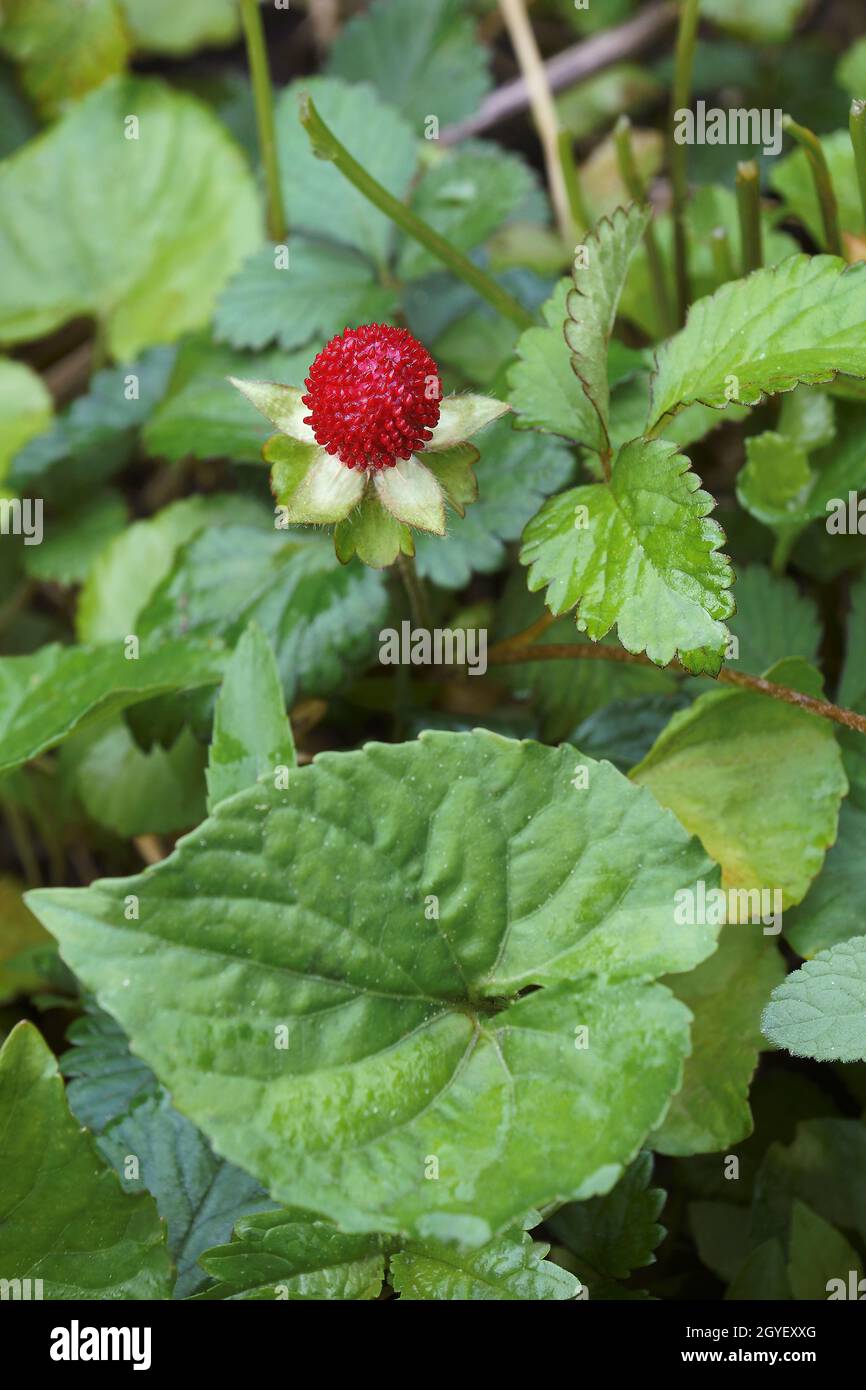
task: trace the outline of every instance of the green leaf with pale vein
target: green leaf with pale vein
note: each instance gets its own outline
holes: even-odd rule
[[[330,540],[317,535],[289,536],[270,527],[225,524],[205,529],[179,551],[173,567],[141,612],[136,629],[144,642],[157,644],[192,637],[222,639],[233,647],[251,620],[259,624],[274,650],[287,704],[299,693],[322,696],[340,687],[350,674],[365,667],[377,651],[377,639],[388,610],[388,595],[382,576],[355,562],[340,565]]]
[[[533,188],[533,180],[528,166],[519,158],[495,145],[478,141],[466,143],[431,166],[415,186],[410,202],[411,210],[459,251],[469,251],[483,242],[518,208]],[[402,279],[416,279],[441,268],[441,262],[415,240],[405,238],[398,253],[397,272]]]
[[[389,1259],[389,1280],[402,1300],[470,1301],[561,1301],[575,1298],[580,1290],[580,1283],[571,1273],[546,1259],[550,1246],[532,1238],[523,1228],[516,1227],[482,1248],[459,1256],[447,1247],[430,1243],[407,1243]]]
[[[406,195],[416,166],[416,139],[406,121],[389,105],[385,105],[368,85],[349,85],[334,78],[314,78],[295,83],[284,91],[276,103],[275,116],[282,183],[289,225],[301,233],[316,235],[354,247],[384,268],[394,237],[393,223],[345,179],[332,163],[315,157],[308,137],[299,120],[298,96],[308,92],[323,120],[365,170],[398,199]]]
[[[166,692],[190,690],[218,682],[225,657],[222,644],[216,640],[188,640],[160,645],[143,643],[139,659],[126,659],[122,641],[95,647],[44,646],[34,655],[0,658],[0,771],[6,771],[59,744],[70,733],[96,714],[107,715]]]
[[[162,1299],[168,1297],[172,1281],[170,1260],[156,1208],[149,1195],[125,1195],[115,1174],[100,1157],[93,1139],[70,1114],[54,1056],[33,1024],[23,1022],[13,1030],[0,1053],[0,1100],[5,1121],[0,1136],[0,1224],[3,1230],[3,1279],[42,1279],[44,1297],[49,1300]]]
[[[656,664],[667,665],[676,655],[692,673],[716,673],[720,667],[729,636],[724,621],[735,609],[729,588],[733,576],[726,557],[717,552],[724,537],[719,525],[707,517],[714,503],[675,446],[660,440],[636,440],[622,447],[614,460],[611,483],[577,487],[550,499],[525,529],[520,561],[530,567],[528,585],[533,591],[547,585],[547,606],[558,615],[576,606],[577,626],[595,642],[616,627],[620,642],[630,653],[645,652]]]
[[[433,113],[443,126],[475,113],[490,84],[485,50],[474,38],[472,17],[464,13],[459,0],[426,0],[422,7],[414,0],[378,0],[364,13],[351,18],[337,37],[329,54],[327,72],[350,82],[374,82],[383,100],[399,109],[414,127],[417,136],[423,135],[427,118]]]
[[[588,787],[573,787],[576,752],[478,734],[427,734],[415,743],[319,755],[312,766],[290,771],[285,792],[262,784],[230,799],[163,862],[136,878],[28,895],[28,904],[60,940],[65,959],[127,1031],[136,1053],[153,1066],[181,1110],[202,1127],[219,1152],[251,1173],[279,1200],[327,1215],[347,1231],[405,1232],[418,1239],[481,1245],[532,1207],[606,1192],[666,1111],[687,1051],[687,1012],[652,977],[693,968],[714,946],[712,926],[683,932],[671,921],[672,894],[700,877],[715,882],[715,869],[675,821],[607,764],[588,764]],[[131,891],[140,898],[140,920],[126,921],[121,904]],[[430,1154],[438,1158],[438,1182],[424,1177]],[[576,1028],[586,1026],[590,1046],[575,1047]],[[359,801],[377,812],[358,820]],[[472,855],[467,855],[466,826],[473,828]],[[274,1046],[284,1027],[288,1046]]]
[[[201,1300],[369,1300],[379,1298],[385,1275],[385,1255],[389,1242],[377,1234],[348,1234],[300,1209],[284,1208],[239,1220],[229,1243],[204,1251],[198,1259],[203,1269],[218,1282],[197,1296]]]
[[[752,1133],[753,1123],[749,1100],[749,1087],[764,1043],[760,1026],[760,1009],[773,987],[784,978],[785,966],[773,935],[765,935],[761,922],[732,922],[723,928],[717,952],[693,971],[668,983],[693,1014],[691,1055],[687,1059],[683,1084],[659,1130],[650,1138],[652,1147],[662,1153],[680,1156],[725,1151]]]
[[[31,142],[0,166],[0,341],[11,343],[43,336],[76,316],[95,316],[104,324],[108,351],[124,360],[153,343],[165,343],[207,322],[220,289],[260,239],[259,212],[254,182],[241,154],[206,107],[156,81],[130,78],[108,81],[71,110],[37,142]],[[140,138],[123,138],[128,115],[138,117]],[[66,234],[57,242],[56,212],[64,208]]]
[[[633,204],[627,209],[617,209],[611,216],[600,221],[577,250],[572,272],[574,288],[569,292],[566,303],[567,315],[563,329],[566,342],[571,350],[571,364],[592,407],[590,421],[591,433],[580,441],[598,452],[609,451],[609,396],[607,355],[621,293],[631,260],[650,218],[650,209]]]
[[[762,1025],[765,1036],[772,1042],[798,1056],[808,1056],[820,1061],[866,1061],[866,936],[856,936],[819,953],[777,986],[763,1014]]]
[[[296,766],[295,749],[273,650],[259,627],[252,623],[242,635],[227,665],[214,716],[214,727],[207,772],[208,810],[212,812],[218,802],[256,783],[259,777],[268,775],[273,779],[277,767]]]
[[[756,271],[746,279],[729,282],[711,296],[692,304],[685,328],[660,349],[653,383],[649,427],[657,427],[666,415],[696,401],[724,410],[733,387],[737,403],[753,405],[774,394],[790,390],[800,383],[815,384],[831,381],[840,374],[862,379],[866,371],[866,263],[847,264],[836,257],[796,255],[771,268]]]
[[[675,715],[646,758],[632,772],[633,779],[650,790],[690,831],[700,837],[710,855],[722,866],[724,886],[746,889],[780,889],[784,908],[801,901],[835,838],[841,800],[848,786],[832,724],[789,704],[746,689],[719,689],[701,696],[689,709]],[[821,698],[821,677],[800,658],[779,662],[768,674],[771,680]]]
[[[397,291],[380,283],[373,263],[353,250],[300,237],[289,240],[289,267],[277,268],[273,246],[266,246],[249,257],[223,291],[216,308],[213,331],[218,339],[235,347],[260,349],[273,342],[286,350],[299,348],[314,341],[323,343],[345,328],[372,322],[392,322],[397,306]],[[268,373],[244,370],[239,374],[267,380]],[[315,350],[308,353],[308,363],[315,355]]]
[[[553,1235],[579,1258],[581,1263],[607,1279],[625,1279],[634,1270],[656,1262],[654,1252],[667,1233],[657,1220],[665,1203],[666,1194],[662,1189],[650,1187],[653,1165],[652,1153],[645,1151],[640,1154],[607,1195],[565,1206],[546,1222]]]

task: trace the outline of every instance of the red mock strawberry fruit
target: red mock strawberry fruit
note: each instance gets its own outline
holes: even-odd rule
[[[377,470],[388,468],[424,449],[440,417],[441,385],[437,365],[423,346],[406,329],[377,324],[368,324],[336,335],[316,357],[305,381],[307,392],[300,398],[310,411],[303,421],[311,427],[317,443],[350,469]]]

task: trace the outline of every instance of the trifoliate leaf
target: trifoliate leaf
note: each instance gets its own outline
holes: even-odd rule
[[[186,638],[222,637],[232,647],[252,620],[259,624],[274,649],[287,703],[299,693],[324,696],[343,683],[348,674],[364,667],[376,651],[377,637],[387,611],[387,592],[381,576],[357,564],[340,565],[329,539],[312,535],[287,537],[285,533],[259,527],[225,524],[218,529],[207,528],[182,549],[172,570],[153,595],[136,623],[144,645],[163,643],[187,634]]]
[[[777,986],[763,1014],[762,1029],[770,1041],[796,1055],[812,1057],[818,1061],[866,1061],[866,936],[856,936],[819,953]]]
[[[214,728],[207,773],[208,810],[212,811],[218,802],[256,783],[261,776],[268,775],[273,779],[277,768],[296,765],[294,744],[273,651],[260,628],[253,623],[243,634],[227,665],[214,716]]]
[[[173,1107],[167,1093],[161,1087],[157,1094],[140,1098],[127,1112],[105,1128],[98,1141],[100,1152],[115,1168],[127,1193],[150,1193],[167,1228],[167,1246],[178,1271],[173,1297],[188,1298],[208,1281],[198,1262],[198,1255],[229,1236],[235,1221],[274,1205],[252,1177],[213,1153],[202,1133]],[[136,1159],[136,1176],[130,1176],[130,1158]]]
[[[287,350],[328,339],[344,329],[370,322],[391,322],[396,309],[397,291],[380,284],[373,263],[353,250],[298,237],[288,243],[288,265],[277,258],[283,247],[266,246],[249,257],[223,291],[215,312],[214,329],[217,338],[237,348],[261,348],[274,343]],[[307,366],[315,355],[315,349],[307,354]]]
[[[8,770],[59,744],[70,733],[95,713],[110,714],[167,691],[188,690],[218,682],[225,654],[219,642],[186,640],[162,645],[142,643],[140,657],[127,659],[122,641],[96,647],[44,646],[34,655],[0,658],[0,771]]]
[[[847,265],[837,257],[799,255],[721,287],[715,294],[692,305],[685,328],[659,350],[657,371],[653,381],[649,427],[656,427],[664,417],[697,400],[722,410],[729,401],[752,405],[773,394],[793,389],[799,383],[814,384],[831,381],[838,375],[866,377],[866,351],[862,330],[866,315],[866,264]]]
[[[652,1153],[642,1152],[607,1195],[567,1205],[547,1220],[546,1224],[556,1238],[579,1258],[580,1263],[606,1278],[627,1278],[632,1271],[655,1262],[654,1251],[664,1237],[666,1231],[657,1221],[665,1202],[664,1190],[650,1187],[653,1165]]]
[[[68,103],[79,99],[110,76],[124,71],[130,48],[129,35],[117,0],[44,0],[36,6],[28,0],[4,0],[0,38],[0,50],[20,64],[23,88],[46,117],[54,116]]]
[[[27,441],[47,428],[53,413],[51,396],[39,376],[25,364],[6,358],[0,358],[0,484],[6,477],[10,462]]]
[[[477,439],[480,456],[472,467],[477,481],[478,501],[467,507],[465,516],[447,515],[447,536],[439,538],[416,537],[418,573],[451,590],[467,585],[473,573],[492,573],[502,567],[506,558],[505,542],[517,540],[526,523],[549,494],[570,481],[575,466],[567,448],[557,440],[514,430],[507,419],[494,425]],[[420,457],[446,487],[438,463],[449,456],[425,451]]]
[[[651,1138],[652,1147],[662,1153],[680,1155],[726,1151],[752,1133],[753,1123],[748,1099],[750,1083],[764,1045],[759,1022],[761,1007],[771,989],[784,977],[785,967],[773,934],[767,935],[760,920],[753,922],[730,922],[722,931],[717,952],[693,971],[668,983],[693,1014],[692,1051],[686,1063],[683,1086],[673,1100],[663,1125]],[[772,934],[776,929],[771,921],[766,929]]]
[[[408,1243],[389,1259],[389,1280],[402,1300],[562,1301],[575,1298],[580,1290],[580,1283],[572,1274],[545,1258],[550,1250],[546,1243],[536,1241],[518,1226],[484,1247],[465,1254],[455,1254],[453,1248],[432,1243]]]
[[[334,42],[328,61],[328,72],[349,82],[375,82],[382,100],[398,108],[411,123],[417,137],[423,134],[430,115],[444,125],[476,112],[490,84],[485,51],[474,38],[472,18],[463,13],[459,0],[427,0],[422,9],[412,0],[377,0],[366,13],[353,17]]]
[[[299,1209],[284,1208],[240,1220],[236,1226],[230,1243],[209,1249],[199,1256],[202,1268],[218,1282],[198,1296],[203,1299],[236,1300],[375,1300],[381,1292],[385,1274],[385,1253],[389,1242],[377,1234],[347,1234]]]
[[[621,293],[630,261],[650,218],[650,210],[633,204],[627,210],[617,209],[610,218],[602,219],[577,250],[572,273],[574,287],[567,296],[564,335],[571,352],[571,366],[581,383],[592,408],[591,433],[580,441],[598,452],[609,451],[609,395],[607,355]]]
[[[471,735],[427,734],[415,743],[320,755],[311,767],[290,770],[286,792],[262,784],[221,804],[214,817],[145,875],[80,890],[42,890],[27,903],[61,940],[64,957],[127,1031],[135,1051],[158,1070],[180,1109],[203,1128],[219,1152],[252,1173],[280,1200],[325,1214],[346,1230],[404,1231],[415,1239],[482,1245],[532,1207],[606,1192],[665,1112],[687,1049],[687,1013],[666,990],[648,982],[661,971],[688,970],[713,948],[713,927],[675,928],[670,905],[678,889],[715,870],[676,822],[607,765],[586,763],[570,748],[555,750],[479,732]],[[132,892],[139,898],[140,920],[126,920],[121,903]],[[359,803],[375,810],[359,819],[352,808]],[[575,780],[576,760],[589,776]]]
[[[383,104],[368,85],[349,85],[334,78],[314,78],[297,83],[285,90],[277,102],[275,115],[282,182],[289,224],[300,233],[317,235],[356,248],[377,264],[384,267],[393,238],[393,224],[342,176],[332,163],[315,157],[306,132],[299,121],[298,97],[303,91],[311,97],[322,119],[365,170],[395,196],[402,199],[408,189],[416,165],[416,143],[412,130],[391,106]]]
[[[528,585],[533,591],[547,585],[547,606],[557,615],[577,606],[577,627],[596,641],[616,626],[620,642],[630,652],[645,652],[656,664],[667,665],[676,655],[693,674],[719,670],[729,635],[723,622],[735,608],[728,589],[733,576],[726,558],[717,551],[724,537],[717,522],[707,519],[714,503],[675,446],[659,440],[636,440],[624,446],[615,459],[610,483],[577,487],[550,499],[525,529],[521,561],[530,566]]]
[[[109,352],[124,360],[153,343],[168,342],[207,321],[221,287],[259,240],[259,213],[254,183],[241,155],[207,108],[155,81],[129,78],[109,81],[72,109],[38,142],[32,142],[4,163],[0,172],[0,340],[9,343],[40,337],[77,316],[94,315],[104,327]],[[67,232],[57,244],[56,208],[64,207]]]
[[[142,438],[150,454],[176,462],[184,458],[227,458],[237,462],[260,463],[262,446],[270,431],[258,412],[228,379],[255,377],[270,380],[302,380],[313,353],[246,355],[203,339],[192,339],[181,346],[165,397],[149,419]]]
[[[789,704],[746,689],[719,689],[702,696],[687,710],[677,714],[631,777],[651,791],[687,828],[700,837],[711,857],[721,865],[726,888],[779,890],[783,907],[800,902],[823,862],[825,853],[835,838],[840,804],[848,786],[832,724]],[[768,673],[770,680],[821,697],[821,683],[817,673],[799,658],[780,663]]]
[[[129,1196],[123,1192],[117,1177],[99,1156],[93,1138],[78,1126],[67,1106],[56,1061],[35,1027],[26,1021],[14,1028],[0,1053],[0,1097],[6,1119],[0,1139],[0,1218],[3,1229],[4,1280],[42,1280],[42,1297],[55,1300],[146,1299],[167,1298],[171,1285],[171,1264],[156,1208],[149,1195]],[[32,1292],[20,1297],[40,1297]]]
[[[77,615],[77,630],[80,641],[101,642],[119,639],[136,632],[137,619],[161,581],[170,571],[178,549],[206,526],[253,520],[259,515],[266,519],[266,511],[252,500],[227,494],[212,494],[181,499],[146,520],[134,523],[106,547],[95,560],[80,596]]]
[[[523,202],[534,185],[529,169],[517,156],[506,153],[497,145],[471,141],[433,164],[415,186],[410,203],[412,211],[460,251],[469,251],[484,242]],[[408,238],[403,241],[397,260],[397,274],[404,280],[416,279],[440,268],[440,261],[417,242]]]

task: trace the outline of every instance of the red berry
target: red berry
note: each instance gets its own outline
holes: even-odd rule
[[[349,468],[382,469],[423,449],[439,419],[441,390],[438,368],[430,355],[406,329],[370,323],[335,336],[315,358],[305,382],[309,392],[301,398],[310,411],[304,422],[311,426],[317,442]]]

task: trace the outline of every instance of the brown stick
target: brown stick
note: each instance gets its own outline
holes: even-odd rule
[[[621,25],[592,37],[558,54],[545,64],[547,80],[552,91],[558,91],[599,72],[645,47],[675,20],[678,6],[665,0]],[[478,112],[462,121],[443,129],[439,137],[442,144],[451,145],[480,132],[525,108],[530,103],[527,83],[520,77],[499,87],[485,98]]]
[[[571,659],[603,660],[660,668],[643,653],[633,654],[623,648],[589,644],[548,644],[537,646],[517,644],[516,637],[490,648],[487,659],[489,665],[512,664],[539,661]],[[757,676],[739,672],[723,667],[715,678],[718,682],[769,696],[795,706],[809,713],[866,734],[866,716]],[[691,674],[677,662],[672,662],[666,669],[686,675]]]

